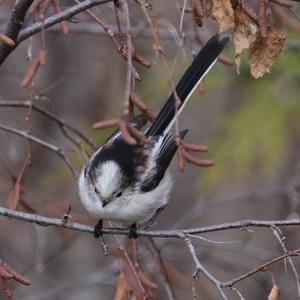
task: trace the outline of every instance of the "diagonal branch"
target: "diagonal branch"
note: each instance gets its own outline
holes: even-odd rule
[[[76,170],[75,170],[67,156],[66,156],[64,151],[56,146],[38,138],[24,131],[23,131],[13,128],[7,126],[2,124],[0,124],[0,130],[6,131],[17,135],[34,142],[56,153],[66,164],[76,179],[78,178],[78,174]]]
[[[5,35],[10,38],[15,42],[17,41],[18,35],[23,25],[24,21],[27,11],[32,3],[34,1],[32,0],[18,0],[20,1],[16,1],[16,3],[12,11],[8,22],[5,29]],[[5,43],[2,41],[0,41],[0,66],[2,63],[9,54],[11,52],[15,49],[16,46],[10,46]]]
[[[77,5],[75,5],[60,12],[44,20],[33,24],[20,31],[23,24],[26,13],[33,0],[19,0],[16,5],[11,15],[10,20],[5,31],[5,35],[11,38],[15,41],[16,45],[12,47],[7,45],[0,41],[0,66],[10,53],[23,41],[31,36],[60,22],[69,19],[75,15],[85,10],[95,6],[108,3],[114,0],[86,0]]]
[[[89,138],[82,133],[81,131],[67,123],[67,122],[53,113],[47,110],[41,108],[34,104],[30,101],[0,101],[0,107],[16,107],[29,108],[29,107],[47,117],[55,122],[64,129],[65,128],[77,135],[79,137],[90,146],[93,150],[97,150],[97,145]]]
[[[85,0],[79,4],[75,5],[56,14],[52,16],[47,18],[42,22],[37,22],[27,27],[21,31],[19,37],[17,41],[18,45],[20,43],[31,36],[41,31],[43,28],[46,29],[64,20],[67,20],[71,18],[75,15],[83,11],[98,5],[107,4],[105,3],[113,2],[113,0]]]

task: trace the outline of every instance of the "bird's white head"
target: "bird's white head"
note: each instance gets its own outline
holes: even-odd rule
[[[123,180],[123,175],[119,165],[115,162],[110,160],[102,163],[97,170],[94,183],[94,190],[97,195],[102,202],[103,207],[109,203],[112,200],[117,197],[121,197],[122,193]]]

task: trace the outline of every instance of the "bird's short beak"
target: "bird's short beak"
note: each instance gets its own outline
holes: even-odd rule
[[[102,203],[102,208],[106,206],[109,202],[108,200],[103,200]]]

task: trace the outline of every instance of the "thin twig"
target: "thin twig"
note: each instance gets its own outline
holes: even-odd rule
[[[128,4],[127,0],[123,0],[122,3],[123,10],[126,23],[126,27],[127,31],[126,36],[126,40],[127,60],[127,70],[125,87],[124,98],[125,110],[128,110],[128,114],[129,112],[129,105],[131,89],[132,79],[132,48],[131,33],[131,29],[129,11]]]
[[[78,178],[78,174],[76,170],[75,170],[67,156],[65,155],[64,151],[56,146],[38,138],[37,137],[27,133],[27,132],[12,128],[2,124],[0,124],[0,130],[3,130],[17,135],[34,142],[56,153],[66,164],[76,179]]]
[[[176,298],[173,290],[168,279],[168,276],[164,261],[161,255],[160,251],[156,245],[154,241],[150,236],[147,241],[148,241],[150,248],[151,251],[153,255],[154,259],[160,270],[161,275],[164,287],[168,296],[168,299],[171,300],[176,300]]]
[[[63,128],[66,128],[79,137],[90,146],[93,150],[97,150],[97,145],[89,138],[82,133],[81,131],[69,124],[64,120],[53,113],[47,110],[41,108],[36,105],[31,103],[31,101],[0,101],[0,107],[16,107],[27,108],[31,107],[32,109],[54,121],[55,122]]]
[[[244,274],[232,280],[226,282],[221,285],[224,287],[231,287],[237,283],[259,272],[264,270],[271,265],[288,257],[295,256],[299,256],[300,252],[300,249],[298,249],[294,251],[288,251],[288,252],[269,261],[263,264]]]
[[[271,227],[273,234],[278,241],[284,253],[288,253],[289,252],[286,247],[284,241],[284,237],[281,236],[281,232],[279,228],[275,226],[273,226]],[[300,297],[300,284],[299,282],[300,278],[296,268],[293,261],[291,257],[288,257],[287,259],[291,267],[293,272],[296,279],[298,295],[299,299]]]
[[[223,300],[228,300],[228,298],[224,292],[222,288],[222,283],[218,280],[210,273],[208,271],[200,262],[196,254],[195,248],[194,247],[191,241],[187,235],[183,235],[182,237],[185,241],[189,250],[189,251],[192,256],[195,266],[196,266],[196,270],[193,276],[196,280],[199,276],[199,273],[202,273],[210,282],[216,286]]]

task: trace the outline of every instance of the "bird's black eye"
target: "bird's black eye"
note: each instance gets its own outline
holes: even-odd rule
[[[99,192],[97,188],[94,189],[94,190],[96,194],[99,194]]]
[[[117,197],[121,197],[122,196],[122,192],[120,192],[115,196]]]

